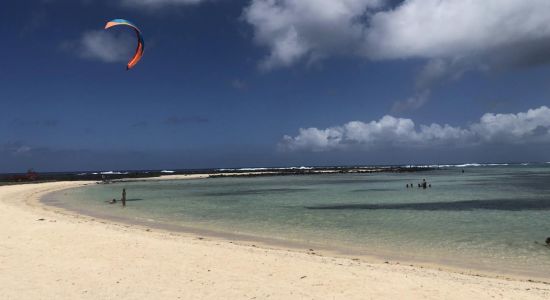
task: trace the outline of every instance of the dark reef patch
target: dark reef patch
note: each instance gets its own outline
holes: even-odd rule
[[[449,202],[434,202],[412,203],[373,204],[343,204],[333,205],[313,206],[305,207],[308,209],[338,210],[414,210],[437,211],[459,211],[482,210],[520,211],[527,210],[550,210],[550,199],[495,199],[491,200],[473,200]]]

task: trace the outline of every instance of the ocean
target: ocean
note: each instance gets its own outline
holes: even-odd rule
[[[229,177],[192,180],[146,181],[91,185],[49,194],[42,200],[48,204],[95,216],[186,231],[194,229],[230,238],[286,244],[305,249],[321,249],[351,256],[370,256],[387,260],[440,265],[488,272],[550,279],[550,248],[544,245],[545,238],[550,237],[550,164],[540,164],[447,166],[434,170],[410,173],[330,174],[257,177]],[[126,207],[106,203],[109,199],[120,198],[122,188],[126,188],[128,201]],[[432,187],[424,189],[416,186],[425,179]]]

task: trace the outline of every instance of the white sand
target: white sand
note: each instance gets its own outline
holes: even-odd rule
[[[37,204],[37,198],[49,191],[82,185],[71,182],[0,186],[0,299],[263,299],[491,299],[550,299],[550,284],[466,275],[441,270],[390,264],[371,263],[343,258],[326,257],[293,251],[252,247],[214,239],[199,239],[190,235],[172,234],[155,230],[147,231],[142,227],[110,223],[81,216],[72,216]]]

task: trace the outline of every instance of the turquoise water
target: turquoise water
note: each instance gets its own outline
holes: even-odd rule
[[[525,166],[468,167],[463,174],[459,168],[411,173],[339,174],[242,178],[223,178],[192,180],[138,182],[91,186],[63,191],[48,196],[45,201],[73,210],[93,212],[102,216],[203,229],[225,233],[272,239],[301,244],[315,249],[324,248],[355,255],[374,255],[379,257],[441,264],[509,274],[527,275],[550,279],[550,248],[543,246],[544,240],[550,236],[550,164]],[[108,199],[119,198],[123,186],[127,189],[129,201],[126,208],[104,203]],[[416,184],[425,178],[433,187],[425,189],[404,187],[408,183]]]

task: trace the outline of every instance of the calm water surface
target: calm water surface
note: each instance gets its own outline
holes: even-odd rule
[[[397,258],[405,260],[439,263],[482,270],[541,277],[550,279],[550,248],[543,246],[544,240],[550,236],[550,164],[523,166],[469,167],[462,173],[461,168],[401,174],[345,174],[243,178],[223,178],[196,180],[141,182],[106,185],[95,185],[59,192],[46,197],[45,202],[78,211],[92,211],[103,216],[212,230],[218,232],[268,238],[337,250],[351,254]],[[126,187],[129,200],[126,208],[104,203],[108,199],[119,198],[122,187]],[[415,185],[424,178],[433,185],[430,189],[404,188],[410,182]]]

